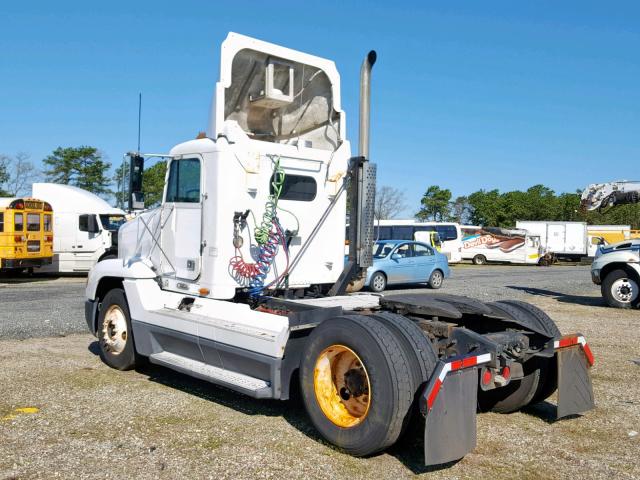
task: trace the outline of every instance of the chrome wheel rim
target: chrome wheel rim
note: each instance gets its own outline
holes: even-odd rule
[[[440,286],[442,283],[442,274],[438,272],[434,272],[434,273],[432,276],[432,282],[431,282],[433,286]]]
[[[616,280],[611,287],[611,292],[613,296],[618,302],[623,303],[630,303],[634,301],[638,298],[639,290],[637,283],[633,280],[628,278],[622,278]]]
[[[115,355],[122,353],[126,346],[128,338],[128,333],[126,317],[122,309],[117,305],[110,305],[105,314],[102,327],[102,341],[105,349]]]

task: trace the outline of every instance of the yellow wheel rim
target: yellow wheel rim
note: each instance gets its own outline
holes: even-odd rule
[[[363,422],[369,411],[371,400],[371,388],[368,374],[362,361],[354,351],[344,345],[332,345],[321,352],[316,361],[314,372],[314,390],[317,401],[323,413],[331,422],[340,427],[351,428]]]

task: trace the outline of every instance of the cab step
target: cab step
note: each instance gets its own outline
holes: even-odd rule
[[[269,382],[239,373],[230,371],[179,355],[165,351],[157,353],[151,354],[149,357],[150,362],[159,365],[164,366],[200,379],[235,390],[255,398],[272,398],[272,390]]]

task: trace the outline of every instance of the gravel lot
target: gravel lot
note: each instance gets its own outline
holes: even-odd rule
[[[442,291],[470,295],[480,299],[517,298],[528,300],[546,310],[557,322],[563,332],[579,331],[586,335],[597,359],[592,372],[597,409],[583,416],[552,423],[552,405],[545,402],[520,413],[508,415],[486,414],[478,416],[478,448],[459,462],[440,470],[428,471],[422,467],[422,446],[419,434],[375,457],[360,459],[343,454],[321,440],[307,420],[303,407],[295,402],[256,401],[203,382],[155,366],[132,372],[114,372],[99,361],[93,337],[87,334],[82,311],[83,278],[24,283],[0,283],[0,386],[0,478],[268,478],[285,476],[295,478],[406,478],[420,473],[426,478],[640,478],[640,385],[640,367],[632,361],[640,358],[640,312],[612,310],[603,306],[598,289],[590,283],[588,267],[486,267],[458,266]]]

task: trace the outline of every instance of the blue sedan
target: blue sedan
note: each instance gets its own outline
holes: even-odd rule
[[[428,245],[413,241],[393,240],[377,241],[373,248],[373,266],[369,267],[367,273],[366,284],[375,292],[382,292],[390,284],[427,283],[432,289],[437,289],[442,286],[444,278],[449,277],[450,273],[447,257]]]

